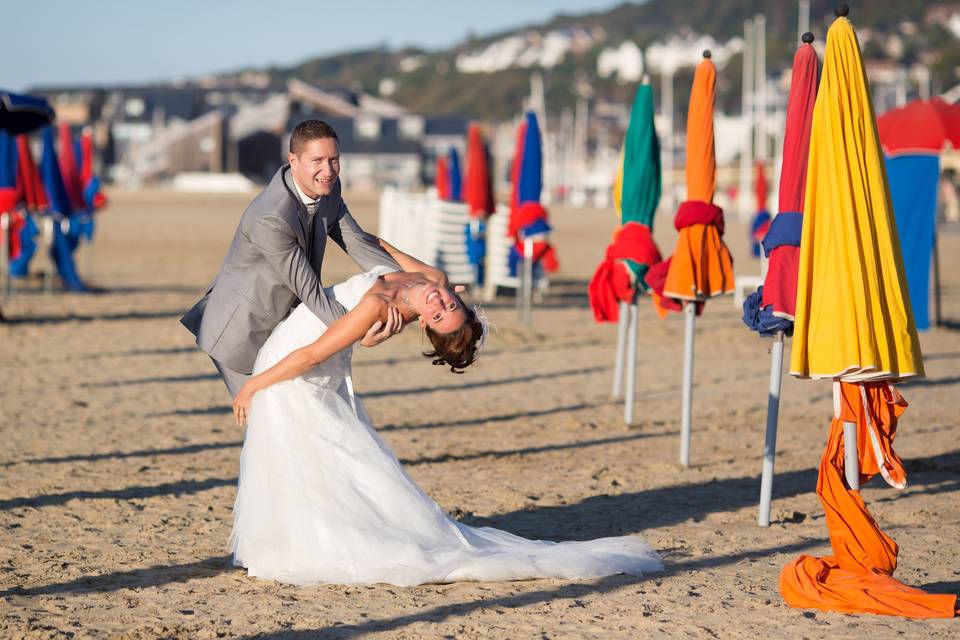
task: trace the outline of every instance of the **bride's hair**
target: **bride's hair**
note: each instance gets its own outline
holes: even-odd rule
[[[479,351],[478,345],[483,333],[483,325],[473,308],[465,306],[460,300],[466,316],[464,323],[457,329],[448,333],[440,333],[429,327],[425,326],[425,332],[433,347],[433,351],[425,351],[422,355],[433,359],[432,364],[450,366],[451,371],[455,373],[463,373],[464,369],[476,361]]]

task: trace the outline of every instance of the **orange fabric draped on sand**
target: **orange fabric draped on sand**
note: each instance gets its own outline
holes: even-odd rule
[[[734,291],[734,280],[731,254],[721,238],[720,230],[716,226],[697,224],[679,230],[679,235],[663,289],[663,296],[680,300],[699,301]],[[716,69],[711,60],[705,58],[696,68],[688,110],[686,164],[687,200],[712,203],[716,185],[716,165],[713,118],[715,97]]]
[[[893,385],[886,382],[835,383],[835,416],[831,424],[827,445],[820,463],[817,492],[824,509],[834,555],[822,558],[803,555],[786,565],[781,573],[779,583],[781,594],[789,606],[855,613],[864,612],[913,618],[950,618],[956,614],[956,595],[931,594],[903,584],[892,577],[897,563],[898,545],[882,531],[866,508],[859,491],[848,490],[844,478],[843,422],[856,423],[861,483],[865,482],[880,472],[891,487],[906,487],[906,473],[901,461],[892,448],[898,418],[908,405]]]

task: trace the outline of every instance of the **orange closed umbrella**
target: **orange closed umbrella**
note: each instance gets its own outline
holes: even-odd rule
[[[673,256],[649,269],[645,277],[658,312],[662,318],[669,310],[685,312],[684,366],[683,371],[680,462],[688,466],[692,399],[693,345],[695,314],[699,314],[706,299],[733,291],[734,283],[731,255],[722,240],[724,222],[722,209],[712,203],[716,185],[716,163],[713,128],[716,70],[709,51],[704,51],[704,58],[696,68],[688,110],[686,164],[687,200],[680,205],[674,223],[679,235]]]
[[[713,117],[716,79],[716,68],[706,54],[695,73],[688,111],[686,163],[687,201],[681,204],[675,222],[679,235],[674,253],[670,261],[661,296],[682,301],[702,302],[708,298],[734,291],[734,283],[731,256],[721,237],[723,233],[723,212],[713,202],[716,185],[716,161],[714,145]]]

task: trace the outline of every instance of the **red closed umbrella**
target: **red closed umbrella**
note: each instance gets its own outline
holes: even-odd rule
[[[485,218],[494,212],[494,201],[487,158],[487,154],[480,127],[476,123],[470,124],[467,145],[466,171],[464,193],[464,200],[467,204],[469,213],[472,218]]]

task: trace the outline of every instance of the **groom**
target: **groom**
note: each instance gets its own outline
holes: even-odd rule
[[[198,346],[211,357],[233,398],[251,375],[258,352],[274,328],[299,301],[328,326],[347,312],[343,306],[326,295],[319,279],[327,237],[332,238],[364,271],[380,265],[401,270],[396,261],[382,248],[377,237],[363,231],[351,215],[341,196],[339,139],[331,126],[321,120],[308,120],[295,127],[290,140],[288,163],[281,167],[264,190],[247,206],[219,272],[203,298],[181,318],[181,323],[196,336]],[[390,314],[388,322],[372,328],[360,343],[366,347],[378,344],[403,328],[398,314]]]

